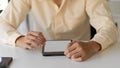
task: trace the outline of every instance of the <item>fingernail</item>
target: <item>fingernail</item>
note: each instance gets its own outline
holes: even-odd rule
[[[66,55],[67,53],[65,50],[64,54]]]

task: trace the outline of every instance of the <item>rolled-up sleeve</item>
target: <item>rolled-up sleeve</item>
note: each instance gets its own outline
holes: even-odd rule
[[[17,38],[22,35],[22,34],[17,31],[17,29],[20,24],[23,20],[30,9],[30,1],[28,0],[11,0],[8,6],[1,16],[0,17],[0,41],[1,41],[8,44],[13,45],[15,45],[16,38]]]
[[[90,19],[90,24],[96,29],[97,33],[96,32],[95,36],[90,40],[95,41],[101,44],[102,45],[102,49],[104,49],[108,47],[110,45],[111,45],[117,41],[118,37],[118,30],[113,20],[111,12],[106,1],[107,0],[87,0],[86,5],[86,10],[88,15]]]

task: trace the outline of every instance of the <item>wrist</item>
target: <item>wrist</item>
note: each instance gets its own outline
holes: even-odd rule
[[[19,46],[23,40],[22,38],[24,38],[23,34],[22,36],[20,36],[16,39],[15,44],[17,46]]]
[[[91,41],[91,45],[95,52],[98,52],[102,49],[101,44],[95,41]]]

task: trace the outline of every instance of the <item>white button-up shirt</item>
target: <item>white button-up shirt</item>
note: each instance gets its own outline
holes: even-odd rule
[[[15,45],[15,42],[16,38],[17,38],[22,35],[22,34],[17,31],[17,29],[21,22],[29,11],[31,11],[33,16],[35,20],[35,23],[31,23],[33,24],[32,30],[34,31],[38,31],[42,32],[46,39],[50,39],[48,40],[55,39],[69,39],[81,41],[95,41],[101,44],[103,49],[116,42],[118,35],[118,31],[113,20],[111,13],[105,0],[63,0],[63,1],[60,7],[57,6],[53,1],[54,0],[11,0],[6,10],[5,10],[0,18],[0,41],[5,42],[10,44]],[[91,40],[90,38],[90,24],[96,29],[97,33]]]

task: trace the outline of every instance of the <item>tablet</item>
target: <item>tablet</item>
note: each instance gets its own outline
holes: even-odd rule
[[[11,57],[1,57],[0,68],[8,68],[8,67],[12,61],[14,59]]]
[[[64,52],[67,46],[71,41],[72,40],[48,40],[46,43],[46,45],[42,47],[42,55],[45,56],[64,56]]]

